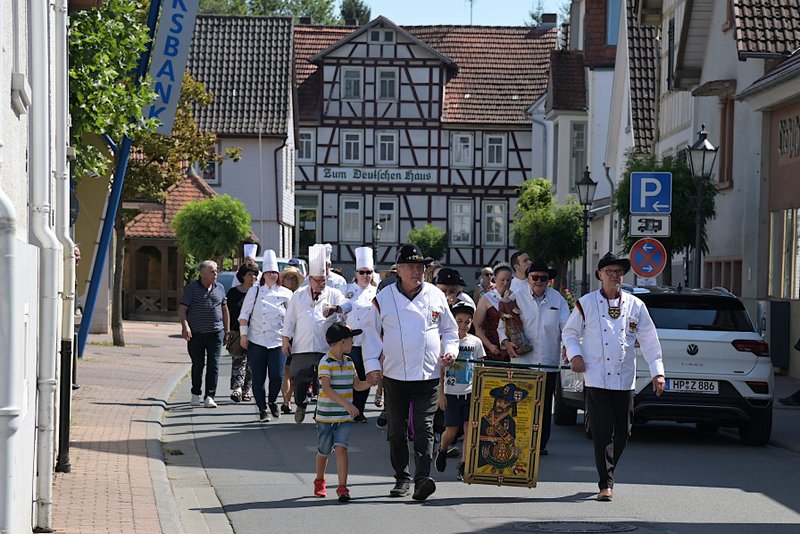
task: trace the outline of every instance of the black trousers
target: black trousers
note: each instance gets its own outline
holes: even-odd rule
[[[358,378],[363,381],[366,377],[362,353],[362,347],[358,346],[354,346],[348,355],[352,360],[354,364]],[[353,391],[353,403],[363,415],[370,391],[371,388],[363,391]]]
[[[413,407],[412,413],[414,436],[413,444],[415,467],[413,479],[416,484],[429,477],[434,444],[433,420],[437,409],[439,380],[401,381],[384,377],[385,404],[388,427],[387,438],[390,449],[390,459],[395,472],[396,481],[411,481],[412,477],[409,468],[409,449],[408,442],[409,414]]]
[[[558,372],[546,372],[545,397],[543,406],[543,410],[540,443],[540,450],[546,449],[551,434],[552,410],[553,399],[557,382]]]
[[[317,367],[323,355],[322,353],[294,353],[292,356],[292,361],[290,365],[290,370],[296,405],[299,407],[305,408],[307,404],[307,393],[310,384],[315,384],[317,380]]]
[[[188,351],[192,362],[191,371],[191,393],[196,396],[205,393],[206,397],[215,397],[218,380],[220,354],[225,332],[220,331],[204,333],[200,332],[193,332],[187,343]],[[203,372],[205,368],[205,392],[203,390]]]
[[[586,403],[589,415],[589,424],[594,443],[596,468],[599,476],[599,481],[598,485],[600,489],[613,488],[614,482],[614,470],[631,434],[633,415],[633,390],[613,390],[585,387]]]

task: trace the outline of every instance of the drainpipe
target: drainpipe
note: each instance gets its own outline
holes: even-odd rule
[[[282,203],[282,195],[281,197],[282,190],[280,184],[282,185],[283,181],[283,172],[279,173],[278,164],[278,155],[281,150],[287,146],[288,135],[283,138],[282,144],[275,149],[273,154],[275,175],[275,187],[276,219],[276,224],[278,229],[278,233],[280,248],[282,251],[281,255],[285,255],[285,243],[282,242],[283,234],[281,224],[280,210]],[[281,169],[284,167],[281,164]]]
[[[614,182],[610,176],[610,168],[604,162],[603,166],[605,170],[605,176],[608,181],[610,185],[610,207],[609,205],[610,212],[609,239],[609,251],[613,252],[614,246],[614,230],[613,226],[614,218],[614,202],[615,186]]]
[[[68,112],[67,13],[67,0],[55,0],[55,51],[54,64],[55,102],[55,151],[56,205],[55,217],[57,236],[63,247],[63,277],[60,368],[59,387],[59,423],[58,442],[59,446],[56,467],[57,472],[70,472],[69,449],[69,433],[71,413],[73,346],[75,323],[75,288],[76,284],[75,245],[70,236],[70,176],[66,150],[68,143]]]
[[[543,168],[545,177],[552,181],[552,174],[548,168],[549,161],[548,138],[548,132],[547,123],[541,119],[537,119],[535,115],[531,114],[532,121],[536,124],[541,126],[543,130],[543,147],[542,151],[543,155]]]
[[[18,362],[23,359],[17,341],[17,334],[23,331],[23,326],[15,309],[16,295],[16,213],[10,200],[0,189],[0,272],[4,273],[0,278],[0,293],[3,297],[0,301],[0,380],[2,384],[0,388],[0,533],[11,533],[17,525],[17,516],[23,507],[20,502],[15,506],[14,498],[15,488],[12,479],[15,464],[16,434],[19,428],[20,409],[18,388],[21,383]]]
[[[30,110],[29,163],[31,186],[31,227],[40,249],[39,284],[40,289],[38,337],[39,347],[37,377],[38,402],[37,425],[38,432],[36,454],[37,473],[36,486],[36,531],[52,531],[52,494],[55,436],[54,436],[57,340],[59,300],[61,245],[49,222],[51,209],[50,186],[50,155],[51,141],[49,119],[49,66],[48,3],[38,1],[29,3],[30,32],[29,37],[29,67],[32,94]]]

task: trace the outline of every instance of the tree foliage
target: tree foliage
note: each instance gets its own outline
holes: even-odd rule
[[[441,259],[444,255],[448,246],[448,237],[447,232],[429,223],[423,227],[411,229],[407,234],[406,239],[407,243],[412,243],[418,245],[425,256],[429,256],[435,260]]]
[[[213,259],[221,264],[223,259],[235,253],[238,244],[250,234],[250,216],[243,202],[226,194],[186,204],[175,216],[173,223],[179,248],[185,253],[201,259]]]
[[[553,262],[562,277],[565,272],[567,263],[571,260],[581,256],[582,252],[582,209],[573,197],[565,204],[556,204],[552,198],[550,182],[543,178],[525,180],[521,188],[512,228],[516,248],[529,253],[531,257],[544,259]]]
[[[207,14],[238,15],[246,15],[250,14],[251,8],[251,2],[247,0],[200,0],[198,13]]]
[[[371,7],[361,0],[343,0],[340,7],[340,17],[343,22],[353,18],[360,26],[371,20]]]
[[[110,159],[87,139],[87,134],[107,134],[117,142],[126,134],[132,136],[154,129],[155,121],[142,121],[142,107],[151,102],[154,95],[147,84],[136,85],[133,75],[141,53],[149,42],[144,5],[141,0],[105,0],[98,9],[82,10],[70,15],[69,50],[70,63],[69,74],[69,102],[71,119],[70,144],[75,149],[76,159],[73,166],[77,178],[87,173],[105,174]]]
[[[666,248],[670,261],[676,252],[689,248],[694,248],[695,243],[697,192],[698,184],[692,176],[689,167],[682,159],[667,157],[659,161],[653,156],[629,151],[626,157],[626,170],[617,188],[614,200],[614,207],[623,224],[625,251],[629,251],[633,244],[639,237],[630,237],[630,201],[631,173],[644,171],[651,172],[671,172],[673,197],[671,219],[671,236],[667,238],[659,238]],[[716,216],[715,198],[717,190],[713,182],[709,178],[700,184],[705,193],[702,205],[703,226],[702,231],[702,251],[708,251],[706,229],[707,221]]]

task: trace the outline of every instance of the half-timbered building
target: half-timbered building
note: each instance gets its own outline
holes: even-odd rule
[[[530,120],[524,111],[546,92],[550,52],[557,46],[555,27],[398,26],[382,16],[359,28],[296,26],[294,31],[299,120],[296,161],[296,250],[301,256],[313,242],[330,242],[335,246],[333,262],[352,272],[353,250],[364,244],[376,244],[376,262],[383,266],[393,262],[397,244],[405,241],[408,230],[430,223],[448,232],[449,248],[442,262],[461,270],[467,281],[485,265],[510,256],[514,243],[509,233],[516,204],[516,189],[530,174],[532,154]]]

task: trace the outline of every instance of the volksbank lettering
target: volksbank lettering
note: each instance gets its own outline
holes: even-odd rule
[[[424,169],[386,169],[382,168],[378,169],[368,168],[340,168],[322,167],[318,169],[318,180],[332,182],[345,182],[349,181],[360,182],[391,183],[436,183],[436,171]]]

